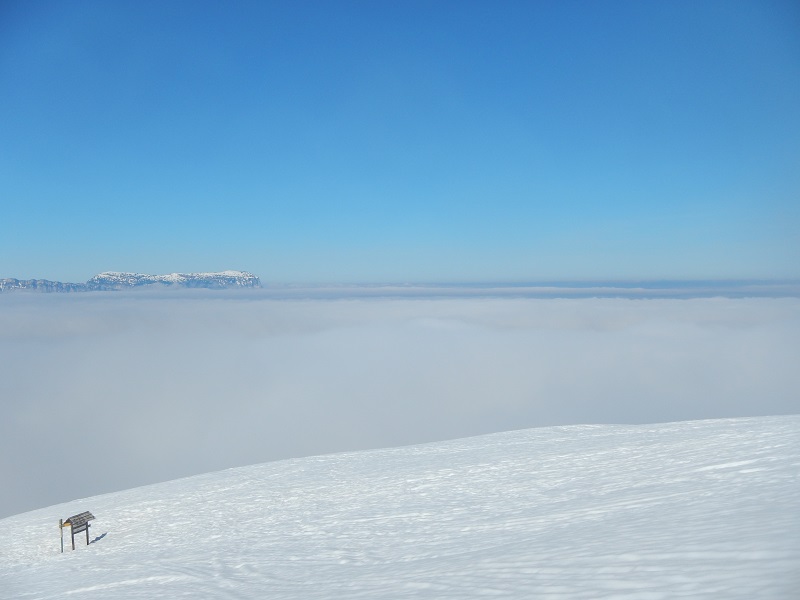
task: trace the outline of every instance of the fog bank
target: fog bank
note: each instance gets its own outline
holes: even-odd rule
[[[90,293],[79,295],[0,295],[0,373],[4,414],[0,421],[1,517],[76,498],[223,468],[296,456],[424,442],[511,429],[575,423],[630,423],[800,413],[800,299],[486,299],[278,299],[255,295],[167,295]]]

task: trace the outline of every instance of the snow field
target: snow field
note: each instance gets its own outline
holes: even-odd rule
[[[600,598],[631,599],[703,598],[792,599],[800,588],[800,415],[629,426],[573,426],[523,430],[424,445],[295,459],[227,470],[72,502],[0,520],[0,599],[93,598],[393,598],[468,598],[489,597],[564,599]],[[89,547],[79,535],[77,551],[60,554],[58,520],[87,509],[95,514]]]

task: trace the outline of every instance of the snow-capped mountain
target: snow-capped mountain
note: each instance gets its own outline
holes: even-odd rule
[[[146,286],[154,286],[218,289],[239,288],[253,288],[262,287],[259,278],[251,273],[240,271],[229,270],[224,272],[206,273],[175,273],[164,275],[154,275],[120,272],[104,272],[93,277],[87,281],[86,286],[91,290],[118,290]]]
[[[261,288],[260,279],[252,273],[241,271],[227,270],[227,271],[208,273],[174,273],[166,275],[155,275],[119,272],[104,272],[93,277],[85,283],[66,283],[43,280],[21,280],[10,278],[0,279],[0,291],[28,290],[42,292],[68,292],[121,290],[151,286],[182,288],[226,289],[237,288]]]
[[[628,599],[791,600],[800,587],[800,419],[799,415],[684,422],[636,426],[588,425],[523,430],[423,445],[294,459],[244,467],[83,499],[0,520],[0,599],[91,598],[195,598],[368,599],[469,598]],[[60,553],[59,520],[88,510],[95,516],[88,547],[81,533],[72,552],[68,533],[65,553]]]
[[[37,279],[21,280],[13,278],[2,278],[0,281],[0,292],[8,292],[20,290],[24,290],[47,293],[58,292],[63,293],[87,291],[86,284],[80,283],[65,283],[41,279]]]

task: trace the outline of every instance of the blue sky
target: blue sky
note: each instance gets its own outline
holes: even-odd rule
[[[103,269],[164,273],[239,268],[255,272],[266,282],[521,281],[587,279],[800,278],[800,9],[796,2],[346,2],[4,2],[0,7],[0,276],[83,281]]]

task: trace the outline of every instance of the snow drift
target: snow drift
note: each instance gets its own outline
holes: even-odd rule
[[[793,598],[800,585],[800,415],[685,422],[638,426],[593,425],[530,429],[424,445],[295,459],[239,468],[84,499],[0,520],[0,599],[87,598],[467,598],[488,596],[565,599],[586,598]],[[58,520],[84,510],[93,511],[92,543],[60,555]]]

